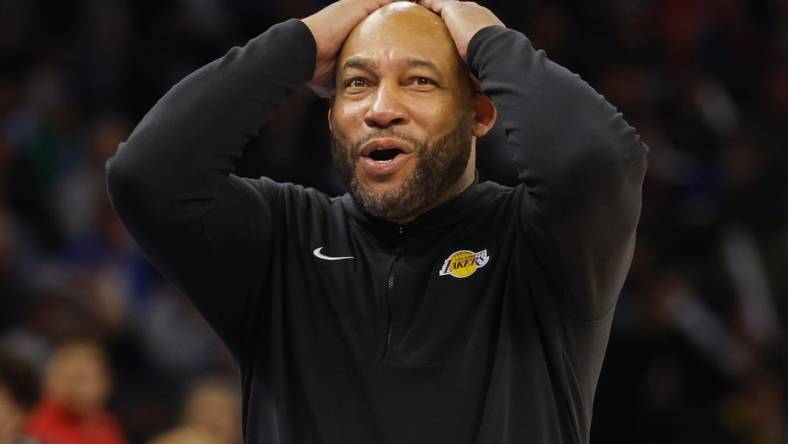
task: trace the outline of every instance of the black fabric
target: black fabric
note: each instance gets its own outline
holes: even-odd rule
[[[155,266],[188,295],[234,353],[242,372],[245,440],[249,443],[433,443],[588,443],[593,397],[608,338],[615,303],[631,261],[647,150],[619,113],[587,84],[534,49],[522,33],[500,27],[485,28],[472,38],[468,63],[496,104],[522,183],[513,189],[489,182],[478,183],[409,224],[399,225],[367,216],[348,195],[335,198],[295,185],[234,176],[232,162],[284,98],[311,76],[315,61],[315,43],[308,29],[296,19],[275,26],[181,81],[154,106],[107,165],[108,189],[116,211]],[[466,278],[446,274],[449,257],[465,250]]]

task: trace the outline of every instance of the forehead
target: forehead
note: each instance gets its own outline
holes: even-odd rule
[[[52,359],[51,365],[59,369],[67,368],[71,368],[88,365],[99,365],[103,366],[104,362],[104,357],[101,349],[91,344],[70,344],[56,351]]]
[[[421,6],[408,2],[397,2],[380,9],[361,22],[348,37],[340,53],[338,67],[342,68],[348,59],[354,60],[363,59],[378,68],[394,64],[405,66],[414,66],[413,61],[422,60],[434,65],[440,71],[456,69],[459,64],[459,55],[448,31],[441,18]]]

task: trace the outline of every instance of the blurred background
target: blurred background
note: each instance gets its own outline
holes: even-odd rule
[[[0,443],[22,430],[54,443],[75,442],[68,424],[50,425],[67,410],[71,416],[92,415],[94,443],[240,443],[238,375],[230,356],[191,305],[153,270],[112,212],[105,192],[104,163],[149,108],[180,78],[282,20],[309,15],[329,2],[311,0],[0,0]],[[651,148],[636,255],[619,306],[597,395],[592,443],[699,443],[788,444],[786,317],[788,309],[788,0],[500,0],[483,2],[509,26],[524,32],[553,59],[580,74],[621,110]],[[291,97],[236,164],[240,174],[311,185],[333,195],[344,192],[330,164],[325,114],[327,104],[303,89]],[[513,185],[514,171],[498,130],[479,142],[481,177]]]

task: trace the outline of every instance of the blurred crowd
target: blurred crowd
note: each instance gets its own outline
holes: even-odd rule
[[[187,300],[157,274],[117,220],[105,194],[104,163],[153,103],[183,76],[284,19],[309,15],[329,0],[59,0],[0,0],[0,443],[82,444],[149,443],[240,444],[239,374],[230,356]],[[591,443],[640,443],[788,444],[787,357],[785,320],[788,316],[788,6],[787,0],[497,0],[484,3],[509,26],[525,33],[553,59],[581,75],[618,107],[651,148],[637,248],[630,276],[620,299],[596,401]],[[334,196],[344,191],[330,163],[324,102],[303,89],[291,96],[236,163],[238,173],[250,177],[266,176],[316,187]],[[479,143],[479,171],[482,178],[514,185],[516,175],[498,129]]]

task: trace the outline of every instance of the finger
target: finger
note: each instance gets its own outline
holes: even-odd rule
[[[453,2],[458,0],[418,0],[418,4],[419,4],[432,11],[439,15],[440,15],[444,6],[449,3]]]
[[[428,9],[440,15],[440,8],[439,6],[442,2],[439,0],[419,0],[418,3]]]
[[[368,15],[380,8],[397,0],[364,0],[363,7]]]

